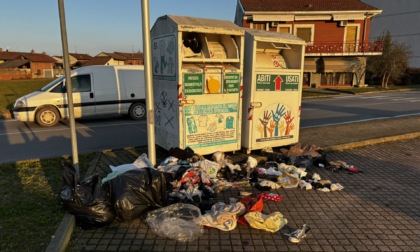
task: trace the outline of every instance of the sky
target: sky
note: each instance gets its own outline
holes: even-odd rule
[[[102,52],[143,52],[142,33],[142,0],[64,0],[65,14],[68,43],[68,49],[70,53],[85,53],[94,56]],[[28,52],[33,50],[38,53],[45,52],[50,56],[62,55],[62,46],[58,5],[58,0],[0,0],[0,48],[11,51]],[[237,0],[149,0],[150,29],[158,17],[168,15],[186,16],[234,21]]]

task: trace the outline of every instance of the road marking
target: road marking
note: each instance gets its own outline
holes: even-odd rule
[[[0,136],[11,135],[15,135],[27,133],[39,133],[46,132],[63,131],[67,131],[70,129],[68,125],[63,125],[63,126],[55,128],[42,129],[34,130],[28,130],[18,131],[14,132],[0,133]],[[97,128],[101,127],[105,127],[120,126],[129,125],[146,124],[146,121],[142,121],[138,122],[126,123],[122,123],[102,124],[89,126],[81,125],[76,125],[76,130],[81,129]],[[18,120],[13,120],[16,121]]]
[[[313,126],[301,127],[301,129],[313,128],[320,127],[331,126],[347,124],[362,122],[378,120],[394,118],[398,118],[412,116],[416,116],[420,115],[420,113],[415,113],[411,114],[401,115],[389,117],[382,117],[374,118],[359,120],[350,121],[338,123],[325,124],[317,125]]]

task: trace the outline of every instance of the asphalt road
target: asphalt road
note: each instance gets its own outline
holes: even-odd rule
[[[328,98],[305,99],[302,103],[301,122],[301,128],[315,127],[371,120],[375,120],[385,118],[393,118],[403,116],[416,115],[420,115],[420,91],[405,91],[403,92],[398,92],[376,93],[360,95],[346,95]]]
[[[72,151],[71,142],[71,135],[68,121],[64,121],[60,125],[50,128],[44,128],[34,123],[24,123],[13,120],[0,121],[0,144],[1,148],[0,155],[0,163],[10,162],[22,160],[53,157],[65,155],[71,155]],[[147,128],[146,121],[134,121],[117,116],[109,118],[92,118],[88,120],[76,120],[78,152],[83,153],[102,150],[132,146],[141,146],[147,144]]]
[[[305,128],[354,122],[412,115],[420,115],[420,91],[410,91],[408,92],[400,92],[360,95],[348,95],[330,98],[305,99],[302,103],[301,128]],[[71,142],[68,121],[64,121],[58,126],[51,128],[43,128],[33,123],[24,123],[13,120],[2,120],[0,124],[0,163],[11,162],[22,160],[53,157],[71,154]],[[83,153],[102,150],[147,145],[147,128],[146,121],[135,121],[119,116],[106,117],[98,117],[76,121],[78,149],[79,153]]]

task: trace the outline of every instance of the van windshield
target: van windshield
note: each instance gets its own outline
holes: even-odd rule
[[[52,88],[54,86],[58,83],[63,81],[64,77],[64,76],[61,77],[56,79],[40,89],[40,91],[45,92]]]

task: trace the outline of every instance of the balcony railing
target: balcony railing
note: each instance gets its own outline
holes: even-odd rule
[[[358,43],[328,42],[313,42],[307,43],[306,50],[306,54],[349,54],[353,55],[366,54],[375,54],[382,53],[383,49],[383,41],[372,41],[374,42]]]

